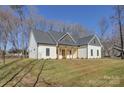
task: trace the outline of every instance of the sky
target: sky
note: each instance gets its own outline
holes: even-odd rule
[[[45,6],[46,5],[42,6],[44,5],[40,6],[35,6],[38,8],[39,12],[39,14],[46,18],[46,19],[51,20],[56,20],[61,21],[67,23],[76,23],[80,24],[85,27],[92,31],[96,31],[94,32],[99,33],[99,26],[98,24],[100,20],[102,17],[106,17],[108,20],[113,14],[113,10],[112,6],[104,6],[106,5],[102,6],[103,5],[99,6],[101,5],[97,6],[99,5],[95,6],[96,5],[92,6],[94,5],[90,6],[86,5],[79,6],[75,5],[73,6],[69,5],[65,6],[67,5],[61,5],[53,6],[55,5],[49,6],[51,5]]]

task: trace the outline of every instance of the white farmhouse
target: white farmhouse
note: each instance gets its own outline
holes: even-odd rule
[[[88,58],[101,58],[101,51],[102,45],[99,39],[96,35],[92,35],[76,39],[68,33],[62,32],[48,31],[50,32],[36,31],[31,31],[30,35],[29,46],[29,58],[40,59],[72,59],[81,58],[79,59]]]

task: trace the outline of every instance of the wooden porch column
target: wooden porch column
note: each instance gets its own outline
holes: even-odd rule
[[[73,58],[73,48],[71,49],[72,53],[72,60]]]
[[[65,47],[65,59],[67,59],[67,47]]]

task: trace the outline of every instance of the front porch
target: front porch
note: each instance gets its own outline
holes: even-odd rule
[[[70,46],[64,45],[60,45],[58,46],[57,47],[57,59],[74,59],[78,58],[78,47],[76,46]]]

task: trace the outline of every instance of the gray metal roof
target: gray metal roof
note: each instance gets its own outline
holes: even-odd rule
[[[85,37],[79,38],[76,42],[76,44],[73,40],[69,39],[63,39],[59,41],[58,40],[67,33],[63,32],[59,32],[51,31],[47,32],[41,31],[33,31],[34,36],[37,43],[50,44],[56,44],[57,41],[58,44],[73,45],[84,45],[88,44],[88,42],[92,39],[94,35],[92,35]]]
[[[78,39],[77,42],[78,45],[87,45],[89,42],[94,36],[95,35],[88,35],[90,36],[83,37]]]
[[[49,31],[49,32],[57,42],[62,36],[66,34],[65,32],[61,32],[53,31]]]
[[[58,44],[71,45],[77,45],[71,38],[65,39],[65,38],[59,41],[59,39],[63,37],[65,35],[67,35],[67,33],[63,32],[50,31],[48,32],[52,35],[53,39],[56,39],[54,40],[58,42]]]
[[[56,44],[56,42],[52,39],[48,33],[49,32],[37,31],[32,31],[34,36],[37,43],[50,44]]]
[[[58,42],[59,44],[72,45],[78,45],[70,38],[64,38]]]

